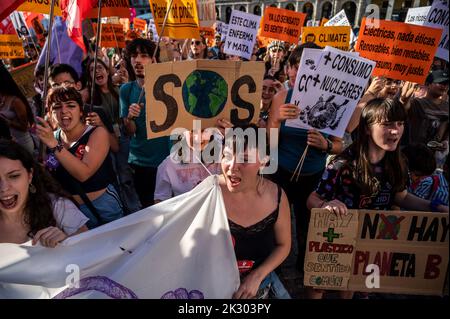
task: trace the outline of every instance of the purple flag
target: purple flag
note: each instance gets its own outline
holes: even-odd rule
[[[81,64],[83,56],[83,50],[68,36],[66,23],[61,17],[57,16],[54,19],[51,42],[50,45],[50,65],[60,63],[70,64],[77,72],[80,77],[82,73],[82,68]],[[37,68],[41,65],[45,65],[45,60],[48,44],[48,37],[47,39],[38,61]]]

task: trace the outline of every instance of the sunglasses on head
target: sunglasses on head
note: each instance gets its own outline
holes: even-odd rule
[[[201,43],[201,41],[195,40],[197,41],[192,41],[191,44],[192,45],[196,44],[194,45],[200,45]]]

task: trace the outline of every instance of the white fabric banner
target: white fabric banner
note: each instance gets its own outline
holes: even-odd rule
[[[193,299],[230,298],[239,286],[239,276],[225,209],[217,176],[210,176],[191,191],[95,229],[69,238],[54,249],[27,244],[0,244],[0,298],[114,298]]]

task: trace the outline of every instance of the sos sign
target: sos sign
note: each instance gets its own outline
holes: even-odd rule
[[[229,119],[233,124],[256,122],[259,116],[264,68],[263,62],[252,62],[205,60],[196,60],[192,61],[172,62],[157,64],[150,64],[145,67],[146,116],[147,128],[147,135],[149,139],[169,135],[174,128],[184,128],[189,130],[193,128],[193,120],[201,120],[202,128],[213,127],[218,119],[223,118]]]

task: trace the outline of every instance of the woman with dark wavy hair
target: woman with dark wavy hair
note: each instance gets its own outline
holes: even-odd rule
[[[88,230],[85,224],[88,220],[76,206],[69,196],[61,190],[61,188],[41,167],[23,147],[12,141],[0,140],[0,243],[11,243],[22,244],[32,238],[33,245],[39,242],[44,246],[53,247],[68,237]]]
[[[370,101],[363,109],[360,118],[356,140],[341,154],[335,157],[327,167],[317,188],[309,197],[307,201],[308,209],[317,208],[324,208],[339,215],[348,215],[347,209],[366,209],[389,210],[395,205],[407,210],[448,212],[448,207],[439,202],[425,200],[407,192],[407,184],[408,172],[399,147],[399,143],[403,133],[406,114],[402,105],[398,100],[377,98]],[[309,289],[309,298],[322,298],[323,291]],[[340,295],[344,298],[352,298],[352,292],[346,291]]]

